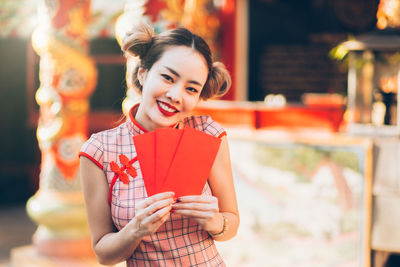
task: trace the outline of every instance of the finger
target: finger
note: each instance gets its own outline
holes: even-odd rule
[[[143,220],[148,217],[150,216],[158,210],[163,208],[167,206],[171,206],[174,201],[172,198],[168,198],[170,199],[166,199],[158,201],[145,208],[140,208],[142,209],[137,208],[136,211],[136,216],[139,220]]]
[[[169,218],[170,214],[169,212],[167,213],[161,217],[161,219],[157,222],[153,223],[156,224],[160,224],[161,225],[163,223]]]
[[[153,195],[150,197],[148,198],[152,199],[159,200],[161,199],[173,197],[175,194],[174,192],[170,191],[166,192],[164,192]]]
[[[165,221],[169,218],[170,214],[171,213],[168,213],[164,215],[160,220],[155,222],[155,223],[152,224],[153,232],[157,231],[162,224],[166,222]]]
[[[170,212],[172,207],[171,206],[167,206],[163,208],[158,210],[151,215],[144,219],[142,220],[143,224],[153,224],[162,219],[165,215],[169,215],[169,211]]]
[[[174,201],[172,198],[167,198],[169,199],[164,199],[156,202],[147,207],[145,210],[148,214],[149,215],[150,215],[159,210],[167,206],[171,206]]]
[[[135,215],[136,219],[140,222],[145,219],[145,218],[149,216],[148,213],[149,212],[145,209],[136,209],[135,211]]]
[[[199,195],[201,196],[195,195],[191,196],[183,196],[178,198],[177,201],[178,202],[195,202],[210,203],[217,202],[217,198],[213,196],[207,196]]]
[[[165,199],[169,198],[173,198],[173,197],[175,193],[173,192],[164,192],[162,193],[156,194],[152,196],[147,198],[142,202],[143,208],[145,208],[149,206],[155,202]]]
[[[190,217],[196,219],[208,219],[213,217],[215,213],[206,211],[190,210],[173,210],[174,214],[181,215],[181,216]]]
[[[183,210],[185,209],[190,210],[207,211],[214,212],[218,212],[219,210],[218,206],[214,203],[209,203],[195,202],[185,203],[179,202],[181,203],[174,203],[171,207],[175,210]]]

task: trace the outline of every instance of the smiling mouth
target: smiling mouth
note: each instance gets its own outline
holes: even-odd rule
[[[174,115],[179,112],[176,108],[164,102],[157,100],[157,105],[161,113],[165,115],[166,116],[170,116]]]

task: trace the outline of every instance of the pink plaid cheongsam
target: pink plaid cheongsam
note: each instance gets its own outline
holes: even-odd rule
[[[147,132],[134,119],[138,106],[137,104],[130,112],[129,119],[116,128],[93,134],[87,142],[82,146],[80,155],[88,158],[104,171],[110,187],[111,212],[113,221],[118,230],[122,229],[135,215],[135,204],[145,199],[147,195],[139,163],[136,159],[136,152],[133,140],[133,136]],[[207,231],[202,230],[200,226],[193,220],[171,213],[170,218],[153,234],[145,237],[127,261],[127,266],[225,266],[222,258],[218,252],[213,240]],[[222,127],[208,116],[191,116],[179,123],[179,128],[191,127],[217,137],[221,137],[226,134]],[[129,176],[125,183],[120,179],[115,179],[115,173],[111,169],[111,162],[116,162],[121,170],[128,168],[120,160],[121,153],[128,158],[130,167],[136,169],[136,177]],[[211,195],[211,190],[207,182],[201,194]]]

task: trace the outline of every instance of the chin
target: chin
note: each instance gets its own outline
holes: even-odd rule
[[[163,128],[170,127],[172,125],[176,124],[179,120],[174,119],[170,119],[164,120],[166,119],[162,118],[159,117],[152,121],[158,126],[156,127]]]

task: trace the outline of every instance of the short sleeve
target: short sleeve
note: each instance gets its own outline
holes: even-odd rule
[[[202,123],[204,128],[203,129],[204,132],[219,138],[221,138],[224,136],[226,136],[226,132],[224,128],[217,122],[213,120],[210,116],[202,116],[203,123]]]
[[[81,148],[79,155],[79,156],[83,156],[89,159],[94,163],[100,168],[103,169],[103,157],[104,151],[102,142],[100,140],[100,136],[97,134],[92,134],[90,138],[85,142]]]

